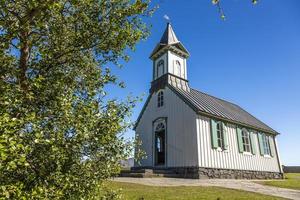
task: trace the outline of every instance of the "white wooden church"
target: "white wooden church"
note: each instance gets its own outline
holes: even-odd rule
[[[182,174],[186,177],[199,178],[205,177],[212,178],[282,178],[282,171],[276,141],[277,132],[259,120],[237,105],[194,89],[190,87],[187,75],[187,64],[186,60],[189,56],[189,52],[177,38],[169,22],[160,41],[154,49],[150,56],[153,61],[153,78],[149,96],[137,120],[135,127],[136,134],[142,142],[142,150],[147,154],[146,158],[135,164],[135,168],[152,169],[169,169],[178,174]]]

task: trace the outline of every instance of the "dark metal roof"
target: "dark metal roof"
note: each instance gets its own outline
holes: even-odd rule
[[[170,23],[167,23],[167,26],[161,39],[160,42],[162,44],[168,45],[172,44],[177,43],[179,42],[176,36]]]
[[[256,129],[270,133],[278,134],[277,132],[265,124],[237,105],[221,99],[212,96],[196,90],[191,88],[190,92],[181,89],[170,85],[168,86],[176,93],[189,105],[197,112],[228,121],[251,128]]]

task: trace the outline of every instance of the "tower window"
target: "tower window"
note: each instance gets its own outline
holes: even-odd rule
[[[174,72],[175,75],[180,77],[181,75],[181,65],[179,61],[177,59],[175,62],[175,74]]]
[[[157,78],[163,75],[164,73],[164,61],[162,60],[160,60],[157,65],[157,75],[156,73],[157,77]]]
[[[158,107],[162,107],[164,104],[164,95],[163,91],[160,91],[158,94],[157,105]]]

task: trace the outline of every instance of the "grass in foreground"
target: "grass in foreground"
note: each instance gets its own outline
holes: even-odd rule
[[[123,199],[130,200],[199,200],[203,199],[208,200],[240,200],[244,199],[247,200],[252,199],[250,200],[257,199],[266,200],[273,199],[273,200],[277,199],[281,199],[283,198],[272,197],[250,192],[241,191],[239,190],[227,189],[216,187],[208,187],[190,186],[168,187],[164,187],[148,186],[137,184],[128,183],[112,182],[108,182],[110,189],[120,189],[121,187],[121,192]]]
[[[261,182],[259,183],[263,183],[265,185],[273,186],[277,187],[293,189],[300,190],[300,173],[288,173],[284,174],[284,179],[282,180],[276,180]]]

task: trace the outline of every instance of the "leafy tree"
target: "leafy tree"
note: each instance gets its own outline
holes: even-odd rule
[[[101,180],[105,180],[118,172],[119,168],[118,161],[126,156],[131,150],[131,145],[125,142],[120,134],[129,127],[128,117],[136,99],[129,98],[125,102],[107,98],[105,86],[111,84],[123,85],[110,71],[106,66],[109,63],[118,64],[119,59],[129,60],[125,52],[128,48],[133,50],[136,43],[147,36],[148,30],[141,17],[150,15],[149,0],[33,0],[1,0],[0,5],[0,157],[0,199],[97,199],[94,195],[97,189],[101,189]]]

